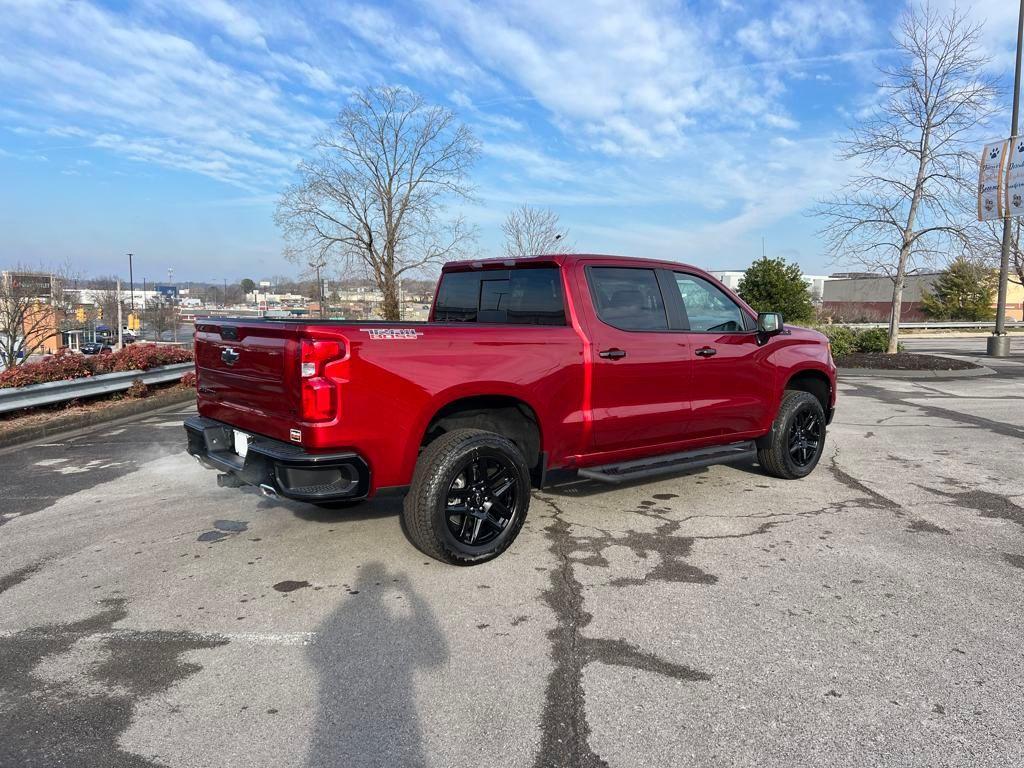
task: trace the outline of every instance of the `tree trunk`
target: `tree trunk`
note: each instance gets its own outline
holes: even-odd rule
[[[902,299],[905,282],[905,272],[911,249],[911,243],[905,241],[900,251],[896,274],[894,280],[894,285],[890,317],[889,332],[889,338],[887,350],[887,354],[893,354],[898,351],[899,341],[899,326],[901,318]]]
[[[400,321],[400,313],[398,289],[398,284],[392,265],[385,263],[381,272],[381,280],[379,286],[383,294],[382,313],[383,319],[389,321]]]

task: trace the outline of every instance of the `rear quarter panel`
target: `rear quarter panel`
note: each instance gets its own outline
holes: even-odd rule
[[[395,338],[350,326],[341,331],[349,346],[346,358],[327,366],[328,377],[338,383],[340,405],[337,420],[309,431],[308,448],[352,448],[362,454],[371,465],[372,489],[409,484],[422,440],[431,419],[442,407],[459,399],[481,395],[503,395],[523,401],[533,409],[541,426],[541,448],[554,456],[579,452],[583,417],[580,404],[583,376],[583,351],[578,334],[569,326],[458,325],[430,323],[411,327],[417,333]],[[318,336],[319,326],[310,326],[305,332]],[[338,332],[337,328],[324,326],[324,333]]]

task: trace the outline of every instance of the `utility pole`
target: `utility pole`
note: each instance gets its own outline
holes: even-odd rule
[[[134,296],[133,266],[133,253],[129,252],[127,254],[129,261],[130,290],[130,301],[132,313],[135,311]]]
[[[121,282],[118,278],[116,285],[117,321],[117,349],[119,350],[123,349],[123,330],[122,307]]]
[[[1003,233],[1001,247],[1000,272],[995,332],[988,339],[987,350],[990,357],[1008,357],[1010,352],[1010,338],[1006,335],[1005,321],[1011,238],[1011,218],[1007,215],[1003,220]],[[1018,117],[1021,80],[1022,54],[1022,44],[1024,44],[1024,0],[1021,0],[1018,22],[1015,71],[1011,121],[1011,145],[1015,143],[1018,137]]]
[[[315,270],[317,283],[317,293],[320,319],[324,319],[325,315],[324,306],[324,298],[323,283],[321,279],[321,270],[325,264],[322,257],[309,263],[310,267]]]

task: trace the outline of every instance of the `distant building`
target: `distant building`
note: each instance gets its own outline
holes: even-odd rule
[[[893,287],[893,282],[889,277],[876,275],[840,278],[829,281],[825,289],[821,312],[836,322],[887,322],[890,316]],[[901,321],[917,322],[929,319],[923,312],[922,298],[924,293],[932,291],[939,274],[935,273],[907,275],[903,295]]]
[[[807,284],[813,303],[818,305],[822,302],[825,282],[832,280],[832,276],[826,276],[805,274],[801,276]],[[715,270],[709,270],[709,273],[733,291],[738,291],[739,285],[746,271],[732,270],[719,271]]]
[[[893,282],[890,277],[878,275],[854,276],[830,280],[825,288],[822,312],[836,322],[889,322],[893,289]],[[902,298],[901,322],[922,322],[930,319],[923,311],[923,294],[933,292],[940,272],[907,274]],[[1023,320],[1024,287],[1011,281],[1008,286],[1006,319]],[[994,295],[993,307],[997,306]]]

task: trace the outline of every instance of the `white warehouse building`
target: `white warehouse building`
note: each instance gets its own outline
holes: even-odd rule
[[[836,278],[828,276],[803,274],[802,277],[807,284],[812,300],[815,304],[819,304],[823,301],[825,283]],[[707,270],[710,274],[734,291],[738,291],[738,286],[746,271],[723,270]]]

